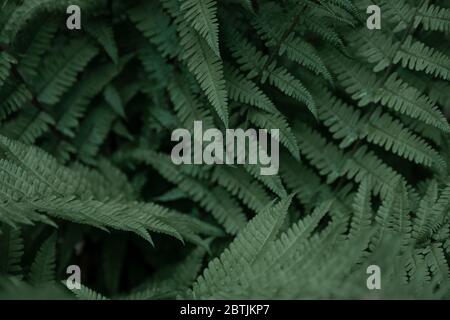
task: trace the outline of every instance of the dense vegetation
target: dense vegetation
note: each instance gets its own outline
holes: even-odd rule
[[[89,0],[0,0],[0,298],[164,299],[259,298],[277,299],[344,298],[449,298],[450,236],[450,3],[446,0],[126,0],[93,1]],[[192,128],[194,120],[201,120],[207,128],[280,128],[281,155],[279,176],[261,176],[256,165],[175,165],[170,161],[171,133],[175,128]],[[66,8],[70,3],[81,6],[82,30],[66,29]],[[65,287],[66,268],[78,264],[82,273],[82,289],[70,291]],[[366,8],[372,4],[381,6],[382,30],[368,30]],[[381,290],[369,290],[366,284],[370,264],[381,268]]]

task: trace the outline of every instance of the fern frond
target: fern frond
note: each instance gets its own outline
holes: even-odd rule
[[[221,119],[227,128],[228,124],[228,99],[223,72],[223,68],[221,60],[216,56],[207,44],[204,39],[197,35],[195,31],[189,27],[182,24],[179,26],[181,41],[184,51],[182,55],[183,59],[187,61],[188,68],[195,76],[205,94]]]
[[[266,187],[281,198],[287,197],[287,193],[279,176],[275,175],[267,176],[269,175],[263,175],[265,176],[260,175],[260,166],[258,165],[244,165],[244,169],[256,179],[259,181]]]
[[[181,51],[180,40],[177,33],[177,28],[171,21],[170,16],[165,13],[158,2],[151,2],[147,1],[132,8],[127,12],[130,18],[136,26],[148,40],[156,46],[158,50],[162,55],[164,57],[172,58],[179,55]],[[176,16],[178,13],[178,2],[175,2],[177,9]],[[172,39],[169,41],[166,39]]]
[[[31,39],[27,39],[26,47],[22,56],[19,60],[18,69],[21,75],[30,83],[37,75],[37,70],[42,60],[44,54],[48,49],[57,31],[58,25],[58,21],[50,18],[38,26],[33,27],[37,29],[32,30],[33,37]]]
[[[295,193],[298,200],[309,210],[315,207],[316,202],[321,202],[324,194],[330,192],[329,187],[321,183],[320,176],[316,174],[313,170],[298,162],[288,155],[284,154],[281,159],[284,164],[281,168],[281,175],[287,187]]]
[[[17,60],[12,56],[3,50],[1,53],[0,51],[0,86],[4,85],[3,84],[9,76],[13,65],[17,64]]]
[[[0,102],[0,120],[3,120],[11,114],[23,108],[26,104],[30,102],[32,98],[32,94],[31,93],[24,84],[16,85],[14,83],[6,82],[0,89],[0,98],[2,102]]]
[[[39,153],[34,149],[3,139],[1,152],[7,152],[7,160],[0,160],[0,175],[4,183],[0,189],[0,195],[2,202],[2,211],[6,216],[5,222],[13,224],[40,221],[51,224],[52,222],[47,218],[43,214],[82,224],[86,224],[103,229],[111,228],[133,232],[152,242],[147,230],[170,235],[181,240],[185,237],[191,241],[197,233],[214,232],[195,220],[152,203],[135,202],[128,200],[122,200],[116,193],[114,201],[108,199],[116,192],[112,187],[118,180],[117,174],[115,182],[107,181],[99,174],[70,169],[61,166],[51,157],[43,153]],[[108,190],[109,194],[102,195],[102,183],[104,190]],[[123,192],[124,184],[119,184],[120,192]],[[100,200],[92,199],[95,194]],[[115,174],[110,171],[109,176]]]
[[[410,208],[406,189],[403,182],[398,181],[394,181],[391,192],[386,195],[376,215],[375,220],[380,227],[372,243],[374,245],[378,245],[385,238],[387,233],[392,232],[396,232],[402,235],[404,242],[408,241],[410,237],[410,233],[412,229],[410,213]]]
[[[42,245],[37,253],[34,261],[31,267],[29,278],[31,283],[36,286],[47,284],[55,281],[56,255],[56,241],[57,237],[56,234],[52,234]]]
[[[109,25],[104,22],[92,21],[86,25],[87,32],[93,36],[108,54],[112,61],[116,64],[118,63],[118,50],[116,42],[114,36],[114,31],[111,25]]]
[[[430,269],[431,273],[434,277],[434,282],[441,283],[445,284],[450,278],[450,271],[442,245],[435,243],[427,248],[425,252],[425,260],[427,265]]]
[[[341,48],[341,49],[345,47],[343,41],[342,37],[335,29],[332,23],[324,19],[321,20],[322,23],[318,23],[314,16],[307,17],[309,16],[302,16],[303,23],[298,25],[298,27],[302,33],[308,32],[312,32],[324,40],[336,47]]]
[[[435,219],[434,214],[436,213],[433,209],[438,199],[438,191],[439,191],[437,183],[433,180],[429,185],[427,189],[425,194],[420,201],[418,209],[416,213],[416,217],[413,221],[413,227],[412,236],[417,240],[423,240],[427,235],[431,234],[433,230],[429,230],[432,224]]]
[[[44,284],[39,286],[34,286],[29,283],[25,281],[20,280],[15,277],[4,277],[0,276],[0,299],[5,300],[52,300],[71,299],[70,295],[60,285],[53,283]]]
[[[73,289],[72,291],[75,296],[78,300],[110,300],[101,294],[83,285],[81,285],[81,289]]]
[[[213,122],[211,114],[208,109],[204,107],[198,99],[191,92],[187,82],[182,75],[177,74],[173,78],[168,87],[169,96],[173,104],[178,117],[185,128],[192,130],[194,122],[201,119],[205,127],[213,127]]]
[[[300,152],[297,140],[290,127],[286,119],[281,115],[272,115],[259,111],[254,110],[250,111],[249,120],[257,126],[268,130],[276,128],[280,130],[280,141],[290,152],[295,159],[300,160]]]
[[[17,34],[24,26],[26,22],[45,10],[47,6],[53,2],[53,0],[25,0],[22,4],[17,6],[14,11],[10,15],[8,20],[0,31],[0,38],[1,42],[8,43],[12,42],[15,38]]]
[[[225,65],[224,73],[228,92],[230,99],[238,102],[248,104],[255,107],[259,108],[267,112],[275,114],[279,113],[272,101],[266,96],[264,92],[258,88],[256,84],[246,78],[230,65]]]
[[[435,103],[435,102],[415,88],[409,85],[399,77],[397,73],[393,73],[382,83],[378,83],[377,77],[365,68],[358,65],[354,66],[346,65],[349,67],[334,65],[340,74],[339,79],[348,92],[354,99],[359,100],[358,106],[365,106],[372,102],[376,103],[380,102],[384,106],[391,108],[398,112],[420,120],[427,124],[434,126],[447,132],[450,130],[449,124]]]
[[[271,243],[271,255],[268,255],[268,260],[273,263],[280,264],[287,263],[294,254],[302,249],[302,245],[305,245],[310,237],[317,227],[321,219],[329,212],[332,202],[328,201],[321,204],[309,215],[295,223],[285,232],[281,235],[277,241]]]
[[[419,10],[417,20],[420,20],[421,25],[423,25],[424,29],[428,31],[438,31],[443,32],[447,34],[450,33],[450,9],[446,8],[440,7],[427,1],[423,5]]]
[[[327,81],[331,81],[331,76],[319,54],[312,45],[298,37],[292,32],[287,34],[289,26],[287,25],[287,21],[280,21],[279,19],[282,15],[278,6],[271,4],[264,5],[266,15],[259,15],[255,17],[254,22],[257,30],[268,47],[272,47],[277,50],[279,55],[285,54],[291,60],[309,69],[315,73],[324,77]]]
[[[20,276],[22,272],[21,262],[24,251],[24,245],[23,240],[20,229],[14,229],[10,227],[6,226],[1,226],[0,243],[0,274],[6,274]]]
[[[276,61],[269,61],[269,56],[265,55],[257,50],[254,46],[240,35],[234,37],[234,39],[228,41],[233,51],[233,55],[237,58],[237,62],[241,65],[241,69],[248,72],[248,78],[253,78],[257,76],[261,77],[261,82],[265,83],[268,78],[270,84],[275,86],[282,92],[291,97],[305,104],[313,115],[316,115],[316,106],[310,93],[299,80],[294,77],[288,70],[281,66],[277,66]]]
[[[370,177],[373,184],[373,189],[375,194],[380,194],[383,198],[391,192],[392,186],[391,188],[392,181],[404,180],[400,174],[387,165],[378,157],[365,146],[363,146],[350,154],[350,157],[347,161],[343,170],[348,178],[352,178],[357,182],[361,182],[366,177]]]
[[[365,178],[360,184],[356,195],[354,200],[353,207],[354,212],[351,223],[351,228],[349,234],[349,238],[353,238],[362,233],[367,231],[371,225],[373,213],[372,214],[371,197],[371,188],[372,184],[368,178]]]
[[[435,31],[448,32],[450,24],[449,12],[447,8],[443,8],[431,3],[427,0],[422,2],[420,7],[416,7],[402,0],[394,3],[393,2],[384,0],[382,3],[382,8],[390,22],[391,22],[397,26],[392,31],[397,32],[402,31],[408,27],[408,21],[413,20],[414,24],[412,25],[416,28],[421,25],[428,31]]]
[[[414,41],[410,35],[403,43],[400,49],[397,53],[393,61],[396,64],[401,63],[402,67],[408,67],[410,70],[423,71],[436,77],[439,77],[445,80],[450,80],[450,58],[445,54],[427,46],[423,43],[418,41]]]
[[[87,163],[95,163],[94,159],[101,145],[102,145],[111,129],[113,123],[116,119],[118,115],[111,110],[106,104],[102,104],[85,117],[86,118],[80,127],[78,135],[74,138],[74,145],[76,148],[80,159]]]
[[[450,207],[450,187],[447,185],[439,192],[433,189],[429,190],[420,203],[413,231],[413,236],[420,242],[429,240],[433,234],[448,223],[449,219],[448,214]],[[431,184],[429,188],[433,188]]]
[[[286,216],[292,197],[289,197],[280,201],[276,206],[267,208],[250,221],[245,228],[239,233],[235,239],[220,257],[213,260],[209,263],[208,267],[195,283],[193,287],[193,295],[197,298],[214,294],[216,290],[220,290],[231,283],[244,270],[253,264],[267,248],[271,242],[275,239]]]
[[[79,127],[79,120],[85,113],[85,111],[89,103],[106,85],[108,83],[118,75],[128,60],[129,59],[121,59],[118,66],[111,64],[102,65],[88,72],[82,80],[73,87],[71,91],[63,95],[59,103],[51,111],[56,123],[55,126],[60,132],[70,137],[74,137],[75,135],[74,131]]]
[[[318,169],[320,174],[327,177],[327,182],[331,183],[340,177],[344,174],[344,167],[346,160],[342,151],[332,144],[328,144],[326,140],[311,129],[305,126],[297,128],[300,150],[311,163],[314,166]]]
[[[48,131],[51,126],[55,124],[54,120],[47,112],[39,110],[27,104],[28,108],[23,111],[18,117],[4,124],[0,130],[1,134],[12,138],[25,143],[31,144],[35,142],[37,138],[38,138]]]
[[[393,38],[381,33],[374,33],[369,30],[358,30],[349,36],[349,40],[357,51],[358,55],[365,58],[369,63],[374,64],[372,71],[377,72],[383,71],[393,63],[393,58],[396,53],[396,49],[398,45]]]
[[[184,294],[185,292],[197,277],[200,270],[205,253],[204,249],[198,248],[191,252],[183,261],[168,268],[152,277],[152,279],[135,289],[132,293],[120,298],[128,300],[168,299],[170,298],[174,299],[180,294]]]
[[[59,52],[50,56],[45,60],[43,70],[36,78],[34,86],[37,93],[37,98],[40,102],[51,105],[55,104],[60,100],[61,96],[76,80],[77,75],[98,52],[98,48],[87,41],[79,40],[75,40],[63,48],[63,53]]]
[[[408,129],[403,126],[398,120],[394,120],[388,113],[382,113],[381,109],[376,109],[367,121],[365,127],[364,133],[368,141],[379,145],[407,159],[426,166],[436,166],[439,170],[444,171],[446,170],[446,164],[443,158],[427,143],[422,139],[414,134]]]
[[[394,73],[387,79],[385,84],[378,94],[378,98],[374,102],[380,101],[384,105],[414,118],[418,118],[425,123],[436,127],[447,132],[448,132],[450,128],[448,122],[434,103],[429,97],[421,94],[419,90],[409,86]]]
[[[362,138],[363,132],[361,124],[361,113],[358,109],[353,108],[334,96],[328,91],[321,91],[315,95],[316,98],[319,104],[318,113],[318,118],[322,121],[324,125],[328,127],[334,138],[338,140],[342,140],[339,145],[340,148],[346,148],[351,145],[356,141]]]
[[[264,189],[257,183],[252,181],[251,176],[244,171],[237,168],[217,167],[213,172],[212,179],[222,186],[235,196],[241,199],[248,207],[257,212],[258,212],[264,208],[271,201]]]
[[[409,4],[409,3],[402,0],[394,2],[390,1],[382,0],[381,3],[381,8],[383,13],[390,23],[394,25],[393,32],[396,33],[403,31],[410,25],[410,21],[414,21],[416,18],[416,13],[417,9]],[[417,25],[417,23],[414,24]]]
[[[159,154],[149,150],[136,150],[130,157],[151,165],[167,180],[177,185],[182,191],[191,196],[193,200],[199,203],[202,207],[211,212],[218,221],[223,224],[227,232],[234,234],[245,226],[246,218],[239,206],[227,193],[223,188],[217,187],[211,188],[202,181],[191,177],[182,172],[174,165],[169,161],[165,155]]]
[[[184,17],[191,25],[207,42],[210,47],[217,56],[220,57],[219,44],[219,28],[217,16],[217,5],[216,0],[186,0],[181,4],[180,8],[184,13]]]

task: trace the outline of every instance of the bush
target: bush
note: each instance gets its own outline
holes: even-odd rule
[[[2,0],[0,20],[0,298],[163,299],[188,298],[202,299],[421,298],[449,298],[450,218],[450,155],[448,115],[450,111],[450,7],[448,1],[396,0],[271,1],[267,0],[186,0],[132,1]],[[280,174],[262,177],[259,165],[174,165],[171,160],[171,134],[177,127],[192,130],[195,120],[209,128],[280,129]],[[368,30],[366,8],[374,2],[381,6],[382,30]],[[66,22],[69,3],[81,7],[81,30],[67,30]],[[376,269],[381,273],[381,291],[377,289]],[[81,273],[81,287],[74,281],[78,269]]]

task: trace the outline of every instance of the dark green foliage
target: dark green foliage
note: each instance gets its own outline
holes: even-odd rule
[[[409,298],[450,299],[450,37],[450,4],[445,0],[335,0],[331,1],[277,0],[136,0],[130,1],[108,0],[0,0],[0,298],[161,299],[265,298],[270,299],[337,298]],[[280,175],[260,177],[257,165],[218,166],[173,164],[170,158],[171,132],[178,127],[192,130],[194,121],[201,120],[205,128],[280,129]],[[82,30],[68,31],[64,21],[68,4],[79,4],[82,11]],[[382,9],[382,30],[366,29],[366,8],[375,3]],[[70,291],[65,286],[67,266],[80,265],[83,287]],[[366,285],[368,265],[381,267],[382,290],[369,290]]]

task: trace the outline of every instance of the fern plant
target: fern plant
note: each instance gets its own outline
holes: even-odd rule
[[[298,0],[227,0],[90,1],[86,0],[0,0],[0,298],[97,299],[392,299],[397,298],[450,299],[450,46],[450,4],[444,0],[344,0],[322,1]],[[172,131],[179,127],[193,131],[194,121],[202,121],[204,128],[280,129],[280,170],[278,175],[261,177],[259,165],[173,165],[170,156]],[[66,7],[75,4],[81,8],[82,30],[66,29]],[[369,31],[366,26],[366,8],[375,4],[381,8],[382,29]],[[367,285],[368,267],[375,265],[381,269],[381,290],[370,290]],[[67,288],[68,267],[75,265],[82,271],[80,287]]]

